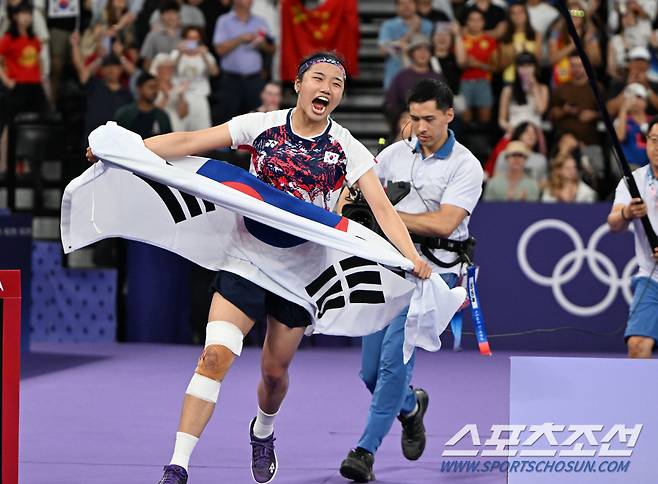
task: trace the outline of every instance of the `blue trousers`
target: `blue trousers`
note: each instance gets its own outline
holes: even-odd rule
[[[362,363],[360,375],[372,396],[366,427],[357,445],[362,448],[374,454],[377,450],[398,415],[410,413],[415,409],[416,403],[415,393],[410,385],[415,359],[415,352],[407,364],[403,364],[404,327],[407,315],[408,307],[398,314],[385,329],[362,338]],[[449,287],[454,287],[457,281],[457,274],[440,274]]]

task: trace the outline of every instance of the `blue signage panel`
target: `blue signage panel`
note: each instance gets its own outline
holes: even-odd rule
[[[491,349],[571,351],[624,351],[623,331],[631,298],[630,279],[637,269],[632,233],[610,234],[605,223],[611,204],[480,203],[475,211],[470,224],[471,232],[477,239],[476,262],[481,268],[478,280],[482,309],[486,318]],[[465,335],[463,345],[475,348],[475,337]],[[464,330],[468,331],[473,325],[465,324]]]

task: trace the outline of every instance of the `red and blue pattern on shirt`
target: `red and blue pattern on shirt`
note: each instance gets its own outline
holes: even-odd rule
[[[255,139],[252,146],[240,146],[252,152],[252,169],[259,179],[291,195],[328,210],[332,209],[332,195],[342,187],[346,172],[346,155],[337,140],[328,134],[330,127],[321,135],[311,140],[299,137],[293,133],[288,124],[265,130]]]

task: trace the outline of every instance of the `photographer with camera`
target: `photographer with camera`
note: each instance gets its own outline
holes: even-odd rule
[[[468,220],[481,194],[483,179],[483,171],[479,162],[469,150],[457,141],[448,126],[454,117],[453,94],[446,83],[424,78],[413,87],[408,98],[408,104],[411,120],[403,130],[402,139],[383,150],[377,157],[376,172],[383,183],[388,185],[388,194],[405,224],[424,256],[450,287],[455,287],[464,263],[470,264],[472,243],[468,231]],[[413,356],[407,365],[403,365],[404,326],[407,314],[406,308],[383,331],[362,338],[362,360],[361,377],[373,396],[364,433],[356,446],[341,463],[340,472],[346,478],[361,482],[374,480],[373,468],[374,455],[397,416],[402,425],[402,451],[408,460],[417,460],[423,454],[426,440],[423,420],[429,401],[427,391],[410,386],[414,360]],[[369,219],[364,204],[343,205],[342,215],[367,224]],[[390,191],[403,191],[406,186],[409,192],[402,198]]]

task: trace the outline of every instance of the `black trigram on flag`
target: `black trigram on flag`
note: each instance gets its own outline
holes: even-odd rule
[[[197,198],[189,194],[135,174],[139,178],[149,185],[157,194],[164,203],[176,224],[188,220],[179,199],[175,196],[174,191],[180,195],[192,218],[202,214],[201,204],[207,213],[215,210],[215,206],[211,203],[205,200]]]
[[[342,277],[337,273],[335,265],[333,265],[321,273],[318,277],[305,287],[307,294],[315,300],[319,313],[317,318],[321,318],[328,310],[343,308],[346,304],[346,297],[350,303],[373,304],[379,304],[385,301],[381,277],[376,263],[355,256],[343,260],[339,262]],[[367,284],[379,287],[365,289],[358,286]],[[343,288],[343,279],[347,284],[347,288]],[[326,290],[322,291],[326,286],[330,286]],[[343,274],[349,271],[349,274]],[[368,270],[370,268],[375,270]]]

